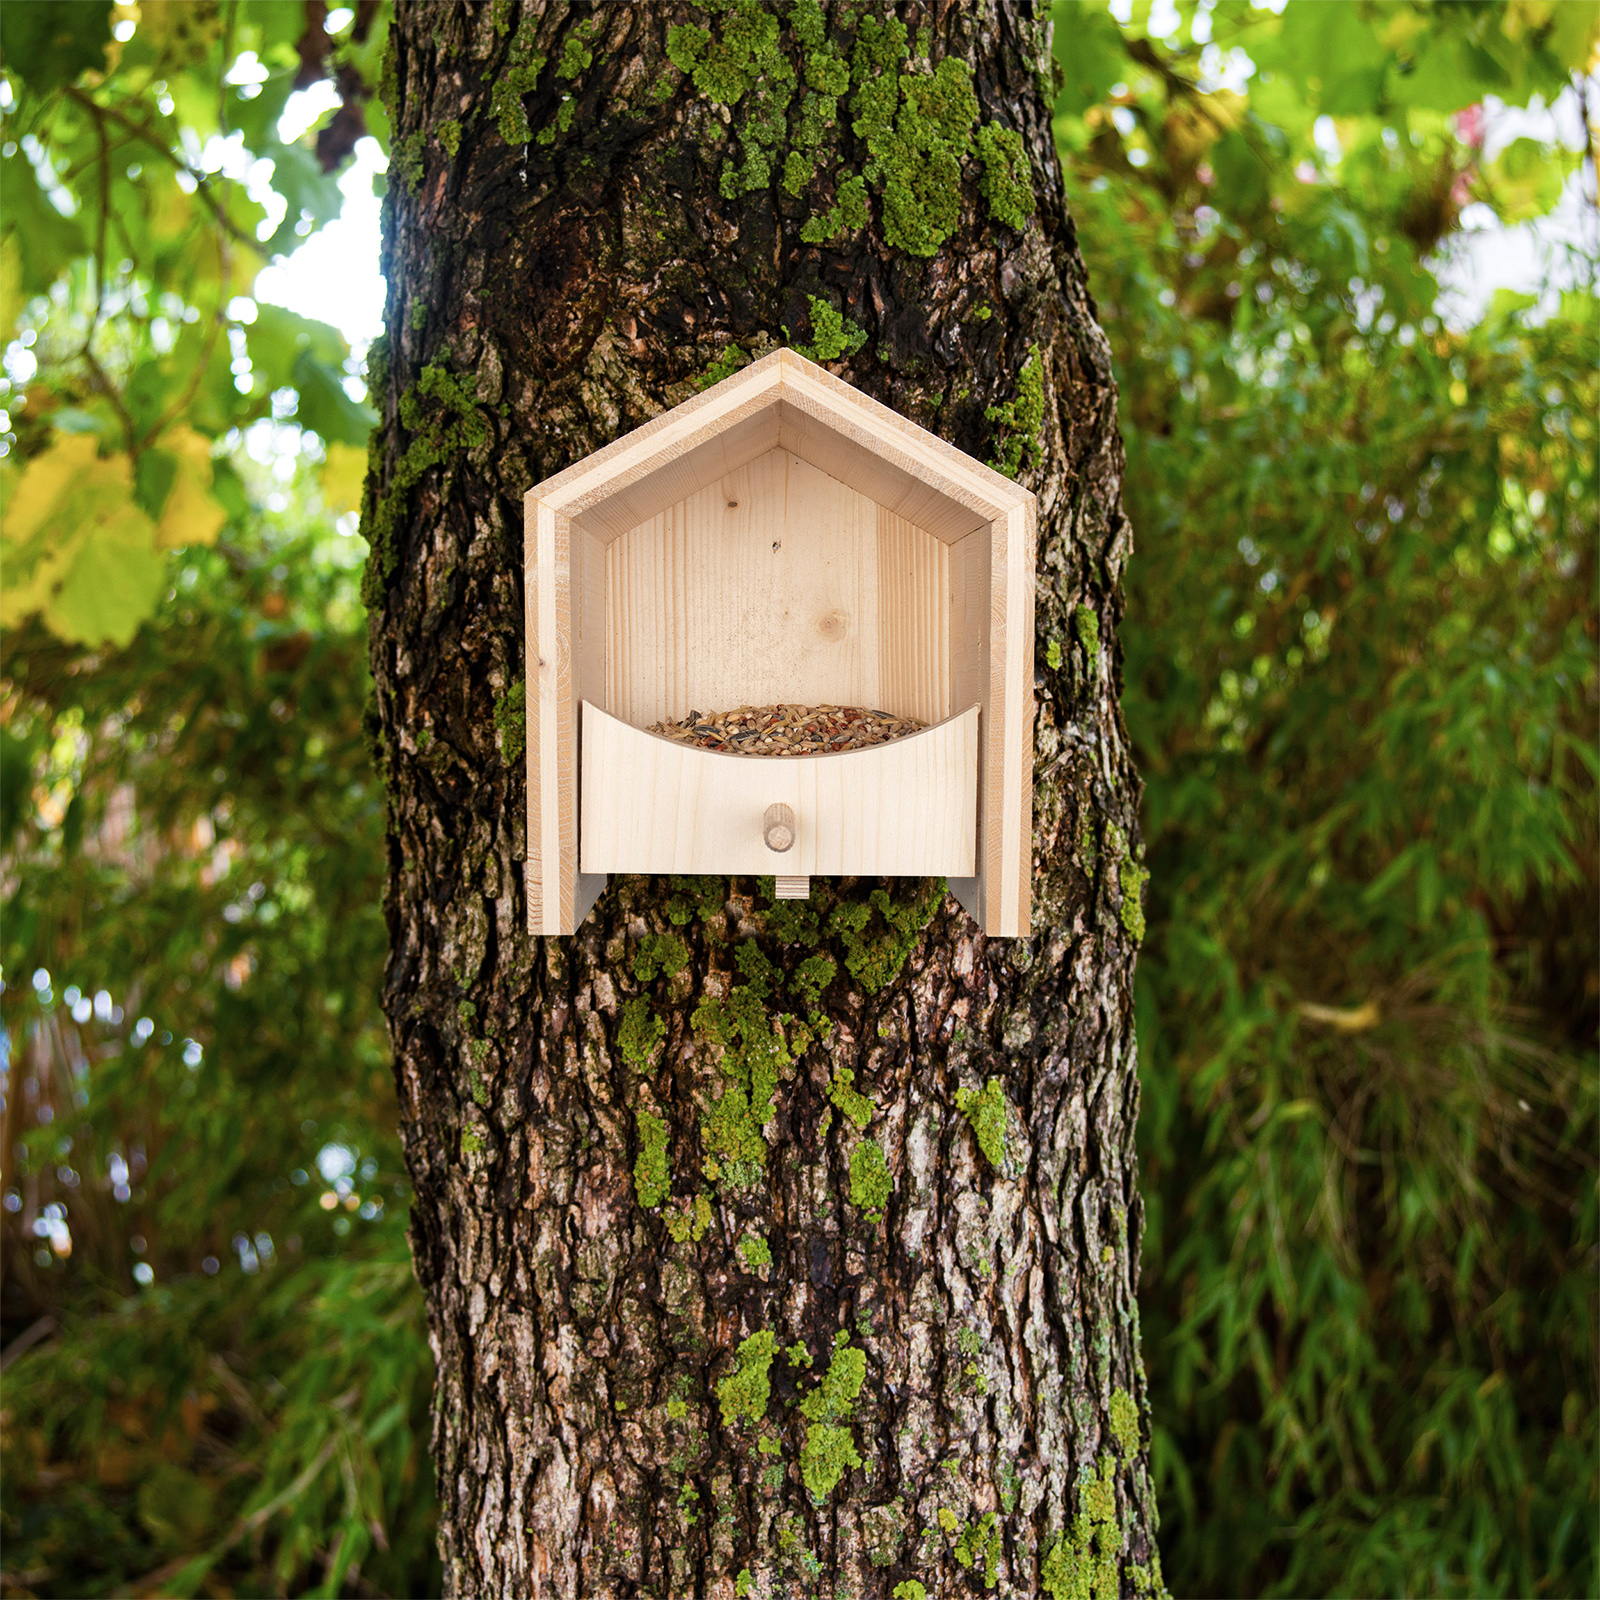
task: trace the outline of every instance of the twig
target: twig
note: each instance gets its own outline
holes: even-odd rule
[[[46,1315],[39,1318],[8,1344],[0,1354],[0,1373],[6,1370],[26,1351],[47,1338],[57,1330],[57,1323],[52,1316]]]

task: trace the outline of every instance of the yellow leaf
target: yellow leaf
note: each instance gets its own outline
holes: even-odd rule
[[[139,8],[139,31],[147,44],[169,70],[185,65],[206,55],[223,31],[225,20],[221,6],[214,0],[141,0]]]
[[[177,425],[161,436],[158,446],[176,460],[176,471],[157,528],[157,547],[164,549],[214,543],[227,518],[227,512],[211,495],[212,470],[210,442],[187,425]]]
[[[155,526],[134,500],[131,465],[125,454],[100,458],[91,435],[66,435],[0,482],[0,556],[6,579],[0,591],[0,625],[8,626],[36,612],[56,635],[71,642],[125,644],[158,601],[165,579],[165,561],[155,547]]]
[[[329,510],[338,515],[360,508],[367,465],[367,452],[359,447],[334,441],[327,446],[326,459],[321,471],[321,482],[324,500]]]
[[[22,275],[20,250],[14,235],[8,235],[0,244],[0,344],[9,344],[14,334],[17,320],[25,304],[21,287]]]
[[[1376,1001],[1370,1000],[1353,1008],[1332,1007],[1308,1001],[1299,1003],[1299,1011],[1307,1020],[1326,1024],[1343,1033],[1363,1032],[1379,1025],[1383,1019],[1381,1010]]]

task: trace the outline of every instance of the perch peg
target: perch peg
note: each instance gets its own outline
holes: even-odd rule
[[[763,818],[763,831],[766,844],[770,850],[781,853],[792,849],[796,835],[796,824],[793,809],[781,802],[776,802],[766,808]]]

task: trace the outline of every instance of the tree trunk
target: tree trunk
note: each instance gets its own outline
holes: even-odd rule
[[[434,1441],[448,1592],[492,1595],[1110,1595],[1159,1590],[1135,1293],[1139,1247],[1131,977],[1141,926],[1135,780],[1117,705],[1120,578],[1128,550],[1112,372],[1084,278],[1051,139],[1048,11],[1019,0],[864,7],[810,0],[585,6],[409,0],[399,5],[385,87],[395,136],[387,233],[388,339],[371,364],[382,413],[366,507],[377,751],[388,782],[390,959],[385,995],[414,1200],[411,1237],[438,1369]],[[1039,495],[1033,937],[988,943],[937,882],[818,880],[809,904],[773,903],[768,880],[617,878],[572,939],[530,938],[524,890],[522,494],[530,486],[787,339],[911,419],[1018,476]]]

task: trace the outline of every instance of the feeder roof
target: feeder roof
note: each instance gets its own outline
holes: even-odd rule
[[[771,353],[529,490],[529,512],[540,508],[566,516],[606,543],[774,448],[785,449],[950,544],[1032,505],[1031,492],[785,347]]]

